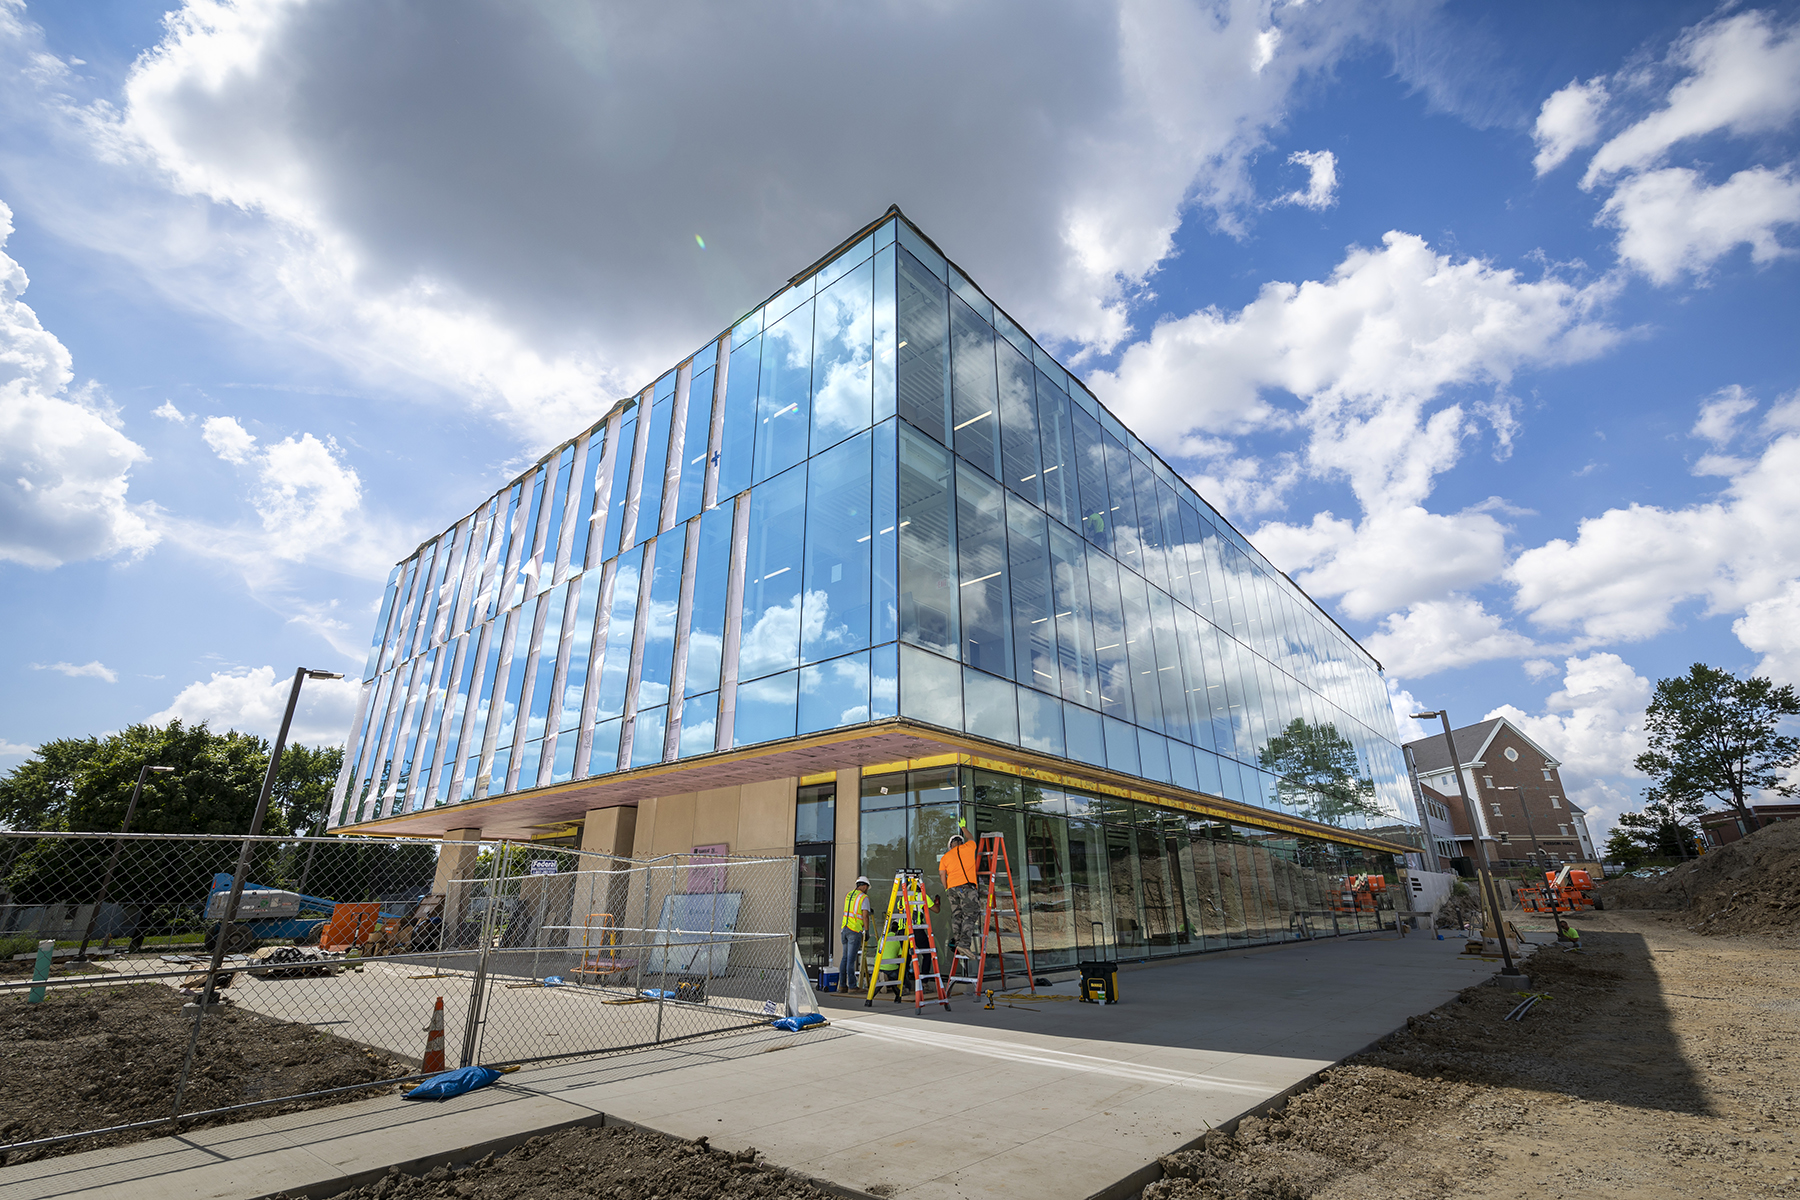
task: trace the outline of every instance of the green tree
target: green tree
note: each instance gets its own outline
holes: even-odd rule
[[[1795,788],[1782,782],[1786,773],[1800,763],[1800,738],[1780,733],[1783,720],[1800,714],[1800,697],[1791,685],[1776,685],[1764,676],[1741,680],[1729,672],[1695,663],[1686,675],[1659,680],[1644,720],[1650,748],[1635,759],[1635,767],[1655,781],[1656,789],[1666,796],[1711,797],[1732,807],[1750,831],[1761,827],[1749,804],[1760,792],[1791,797]]]
[[[135,725],[104,738],[52,740],[0,780],[0,821],[10,828],[65,832],[110,832],[120,829],[142,766],[169,765],[173,772],[148,774],[132,823],[133,833],[216,835],[213,841],[129,841],[122,846],[109,897],[136,910],[140,925],[174,929],[193,924],[215,873],[233,871],[239,847],[227,837],[248,832],[267,767],[269,745],[257,736],[174,721],[165,726]],[[0,851],[0,883],[20,904],[81,902],[94,894],[114,845],[110,839],[44,837],[6,840]],[[316,825],[341,761],[341,750],[292,746],[285,753],[263,832],[280,837],[293,832],[293,824]],[[292,850],[271,845],[253,857],[251,878],[261,883],[270,871],[280,876]]]
[[[1634,867],[1647,853],[1646,847],[1638,840],[1630,829],[1615,823],[1604,848],[1606,862],[1618,862],[1629,868]]]
[[[1698,818],[1705,809],[1704,801],[1690,794],[1671,795],[1653,786],[1645,791],[1645,805],[1642,811],[1622,813],[1616,823],[1613,838],[1622,833],[1640,848],[1638,857],[1648,854],[1661,857],[1694,858],[1694,843],[1699,833]],[[1609,838],[1608,849],[1613,847]]]
[[[1338,824],[1351,815],[1386,816],[1376,800],[1373,779],[1362,772],[1354,744],[1330,723],[1316,724],[1295,717],[1267,746],[1260,757],[1260,766],[1278,776],[1277,791],[1281,800],[1306,816],[1323,823]]]

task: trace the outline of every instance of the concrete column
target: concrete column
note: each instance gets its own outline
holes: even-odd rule
[[[462,926],[472,918],[468,911],[473,885],[463,882],[474,878],[482,833],[480,828],[465,828],[446,831],[442,839],[432,893],[445,895],[443,926],[446,947],[464,947],[466,941],[458,935]]]
[[[609,913],[614,926],[642,924],[630,907],[628,864],[634,848],[638,809],[634,806],[616,806],[588,811],[584,820],[580,848],[584,852],[571,906],[570,924],[578,928],[587,924],[591,913]],[[598,947],[603,935],[592,933],[585,935],[591,952]],[[582,945],[584,935],[579,930],[570,934],[570,945]],[[617,940],[626,942],[642,940],[634,935],[621,934]]]

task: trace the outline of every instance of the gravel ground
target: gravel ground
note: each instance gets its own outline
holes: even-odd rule
[[[548,1200],[573,1195],[606,1197],[617,1200],[730,1197],[748,1200],[836,1200],[832,1196],[804,1180],[758,1161],[755,1148],[733,1153],[710,1150],[705,1141],[691,1142],[616,1125],[603,1128],[578,1128],[537,1137],[510,1151],[459,1167],[438,1166],[420,1175],[403,1175],[395,1168],[377,1184],[341,1192],[333,1200],[424,1200],[435,1197],[480,1197],[484,1200]],[[291,1200],[280,1193],[270,1200]]]
[[[193,1013],[182,1009],[183,997],[158,983],[52,991],[42,1004],[28,1005],[22,995],[8,998],[0,1012],[0,1128],[0,1145],[167,1116],[193,1027]],[[304,1026],[227,1008],[206,1021],[183,1106],[191,1111],[401,1076],[416,1070],[413,1065]],[[169,1131],[154,1128],[80,1139],[1,1155],[7,1164],[143,1140]],[[381,1095],[380,1089],[361,1089],[315,1100],[268,1105],[214,1121],[183,1125],[194,1128]]]
[[[1477,986],[1388,1039],[1373,1052],[1335,1069],[1268,1119],[1248,1118],[1233,1135],[1211,1133],[1201,1149],[1164,1158],[1165,1179],[1144,1189],[1143,1200],[1320,1200],[1601,1197],[1683,1200],[1716,1196],[1800,1196],[1800,1150],[1793,1141],[1800,1101],[1800,957],[1790,936],[1697,936],[1669,914],[1609,912],[1582,914],[1583,951],[1540,950],[1527,964],[1535,989],[1549,994],[1520,1024],[1501,1020],[1520,997],[1496,986]]]

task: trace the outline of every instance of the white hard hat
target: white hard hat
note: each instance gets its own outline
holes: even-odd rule
[[[858,876],[855,882],[856,886],[867,886],[870,882],[867,876]]]

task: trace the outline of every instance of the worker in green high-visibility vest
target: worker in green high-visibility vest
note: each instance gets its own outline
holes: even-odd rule
[[[871,915],[870,882],[866,876],[858,876],[853,888],[845,895],[840,935],[842,947],[837,990],[841,993],[849,993],[858,990],[855,985],[860,973],[863,943]]]

